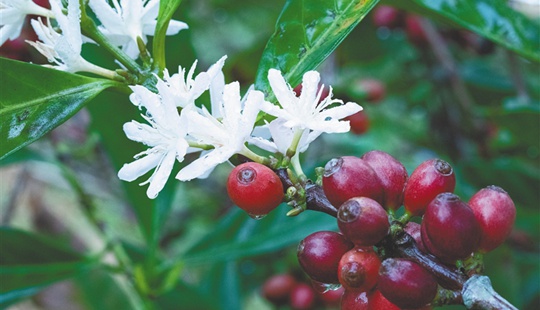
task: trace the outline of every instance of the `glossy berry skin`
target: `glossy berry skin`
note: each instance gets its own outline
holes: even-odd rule
[[[471,197],[469,204],[479,224],[481,233],[480,235],[479,250],[484,253],[488,252],[494,249],[504,242],[509,235],[513,227],[516,215],[516,209],[514,204],[508,193],[501,188],[496,186],[489,186],[481,190]]]
[[[348,200],[342,204],[338,210],[337,218],[338,222],[338,226],[345,237],[351,241],[357,246],[373,246],[385,237],[388,233],[390,226],[387,213],[378,202],[370,198],[364,197],[356,197]]]
[[[335,284],[339,283],[338,278],[338,267],[341,257],[348,251],[353,248],[354,245],[341,234],[330,231],[319,231],[308,236],[300,242],[297,252],[298,261],[303,270],[311,279],[322,283]]]
[[[421,226],[421,235],[424,245],[428,251],[438,257],[441,261],[451,263],[459,259],[464,259],[477,249],[480,238],[480,227],[471,208],[457,196],[451,193],[442,193],[437,196],[428,206],[424,215]]]
[[[389,310],[401,310],[400,308],[389,301],[381,294],[379,290],[374,290],[369,296],[369,310],[382,310],[380,309]]]
[[[413,222],[408,222],[404,228],[404,231],[410,235],[414,239],[415,243],[420,251],[427,253],[427,251],[424,246],[421,235],[421,225],[417,223]]]
[[[445,192],[453,192],[456,184],[455,175],[451,166],[445,161],[438,159],[430,159],[422,163],[413,171],[408,180],[404,190],[404,202],[405,210],[409,213],[416,216],[420,216],[424,213],[427,206],[438,194]]]
[[[342,297],[341,302],[341,310],[369,310],[369,305],[368,292],[356,290],[346,290]]]
[[[227,191],[232,201],[239,207],[252,216],[257,216],[266,215],[280,204],[283,198],[283,186],[278,176],[269,168],[261,164],[253,162],[247,162],[234,168],[230,174],[227,181]]]
[[[370,121],[368,116],[364,110],[363,110],[344,118],[349,121],[351,129],[351,132],[357,135],[359,135],[363,134],[368,131],[368,130],[370,126]]]
[[[292,289],[297,285],[297,281],[292,275],[288,274],[277,274],[267,279],[264,283],[261,289],[262,296],[270,302],[276,305],[282,305],[286,304],[289,300],[289,296]]]
[[[437,282],[432,274],[419,265],[409,260],[397,258],[389,258],[382,262],[379,272],[379,279],[377,287],[381,294],[392,303],[401,308],[418,308],[424,306],[432,301],[437,293]]]
[[[369,291],[377,284],[379,268],[381,264],[381,262],[378,256],[372,248],[366,247],[364,248],[356,247],[343,255],[339,263],[338,272],[338,277],[339,281],[346,290],[352,290]]]
[[[341,299],[345,291],[345,290],[342,286],[335,290],[329,290],[323,293],[319,293],[318,297],[326,306],[334,308],[337,308],[340,304]]]
[[[316,298],[316,293],[311,286],[304,283],[298,283],[291,291],[289,296],[290,304],[291,308],[295,310],[307,310],[313,308],[315,304]]]
[[[403,164],[389,154],[385,152],[377,150],[373,150],[364,154],[361,158],[370,165],[377,175],[383,188],[383,196],[381,205],[386,209],[397,210],[402,205],[404,188],[408,178],[408,174],[406,169]]]
[[[325,166],[323,178],[323,189],[328,199],[334,206],[339,207],[347,200],[354,197],[368,197],[380,202],[383,194],[383,189],[379,180],[374,170],[363,160],[357,157],[351,156],[343,156],[343,157],[331,159]]]

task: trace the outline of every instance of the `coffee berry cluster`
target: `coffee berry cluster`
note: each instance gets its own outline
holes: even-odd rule
[[[317,184],[323,190],[313,191],[315,196],[306,198],[313,204],[334,207],[336,212],[312,208],[335,216],[340,232],[328,231],[318,231],[304,238],[298,246],[297,255],[300,266],[313,282],[315,286],[333,288],[341,286],[344,290],[341,301],[341,309],[429,309],[432,305],[463,302],[458,292],[468,278],[482,272],[482,256],[502,244],[513,227],[516,212],[513,201],[504,190],[496,186],[489,186],[477,192],[466,202],[453,193],[456,183],[454,171],[450,164],[440,159],[431,159],[423,162],[409,175],[403,164],[387,153],[377,150],[366,153],[362,157],[346,156],[332,159],[326,164]],[[227,186],[231,200],[251,215],[267,214],[284,199],[284,189],[288,188],[291,182],[268,167],[251,162],[236,166],[229,177]]]

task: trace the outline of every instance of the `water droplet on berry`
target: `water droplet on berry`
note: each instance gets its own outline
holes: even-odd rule
[[[329,291],[333,291],[339,289],[341,286],[341,284],[337,283],[338,284],[327,283],[323,283],[318,281],[312,280],[311,281],[312,287],[318,292],[322,294],[323,294]]]
[[[267,214],[259,215],[249,214],[248,212],[248,214],[251,218],[256,220],[260,220],[267,216]]]

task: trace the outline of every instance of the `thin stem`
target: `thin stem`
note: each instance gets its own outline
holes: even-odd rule
[[[299,158],[299,153],[297,153],[292,157],[291,161],[292,167],[293,168],[295,173],[301,182],[304,183],[307,181],[307,178],[303,171]]]
[[[271,161],[270,159],[259,155],[255,153],[244,145],[243,150],[238,154],[240,154],[254,161],[255,162],[268,166],[271,165]]]
[[[114,80],[121,82],[125,82],[125,78],[120,75],[116,72],[96,65],[89,62],[85,60],[84,72],[87,72],[95,74],[109,79]]]
[[[290,158],[294,156],[297,152],[297,150],[299,143],[304,131],[303,129],[297,129],[295,132],[290,146],[286,152],[286,156]]]
[[[5,211],[0,220],[0,225],[4,225],[8,224],[11,219],[16,207],[18,199],[25,188],[29,178],[29,174],[26,167],[19,172],[16,179],[16,182],[9,196],[9,198],[5,208]]]

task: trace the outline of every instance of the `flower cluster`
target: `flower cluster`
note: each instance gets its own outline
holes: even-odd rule
[[[342,119],[361,110],[358,104],[350,102],[344,104],[341,100],[333,99],[331,89],[329,95],[322,99],[319,87],[320,76],[318,72],[312,71],[305,73],[302,84],[304,88],[298,97],[278,70],[270,69],[268,76],[272,90],[279,103],[275,105],[265,100],[264,94],[260,91],[250,88],[242,98],[238,81],[225,84],[222,69],[225,60],[225,56],[205,72],[200,73],[193,79],[195,63],[186,77],[184,68],[179,67],[179,72],[171,76],[166,71],[162,80],[158,78],[156,94],[141,86],[132,86],[133,93],[130,98],[133,103],[146,111],[143,116],[149,124],[141,124],[135,121],[125,124],[124,131],[129,139],[145,144],[149,149],[135,156],[135,161],[124,165],[118,173],[121,180],[132,181],[155,168],[149,179],[140,185],[150,183],[147,193],[148,197],[155,198],[163,187],[170,175],[175,161],[182,162],[186,153],[201,151],[200,157],[182,168],[176,176],[177,180],[186,181],[196,178],[204,178],[218,165],[227,161],[236,153],[255,161],[265,161],[247,146],[251,144],[275,153],[296,155],[306,150],[309,144],[322,133],[347,132],[350,124]],[[211,100],[211,110],[195,105],[195,100],[205,91],[209,91]],[[276,117],[273,121],[262,126],[256,126],[257,117],[261,112]]]

